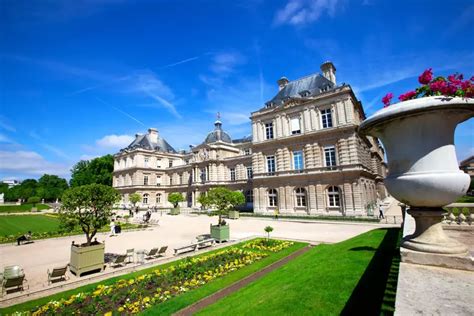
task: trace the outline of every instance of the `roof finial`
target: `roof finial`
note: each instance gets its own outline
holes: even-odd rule
[[[220,112],[217,112],[217,120],[220,120],[221,116]]]

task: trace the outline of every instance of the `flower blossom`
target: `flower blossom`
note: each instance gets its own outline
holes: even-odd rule
[[[405,101],[411,99],[417,95],[417,92],[415,91],[408,91],[410,92],[406,92],[406,93],[399,96],[399,100],[401,101]]]
[[[432,68],[428,68],[430,69],[425,70],[419,77],[418,79],[421,84],[427,84],[431,81],[433,77]]]
[[[382,102],[384,103],[384,107],[385,107],[389,106],[392,98],[393,98],[393,94],[391,93],[389,93],[382,98]]]

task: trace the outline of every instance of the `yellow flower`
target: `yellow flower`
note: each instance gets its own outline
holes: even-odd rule
[[[105,312],[104,316],[112,316],[112,312],[110,311],[106,313]]]

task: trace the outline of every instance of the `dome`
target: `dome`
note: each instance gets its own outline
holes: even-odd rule
[[[230,143],[232,143],[232,140],[230,136],[223,130],[222,129],[222,123],[219,119],[214,123],[215,127],[214,131],[210,132],[207,136],[204,142],[204,143],[208,144],[209,143],[213,143],[219,141]]]

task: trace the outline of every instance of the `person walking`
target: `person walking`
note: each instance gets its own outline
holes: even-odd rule
[[[115,222],[113,218],[112,219],[110,223],[110,227],[111,235],[109,236],[115,236],[115,225],[116,227]]]
[[[379,207],[379,219],[383,219],[385,218],[384,215],[382,204],[380,202]]]

